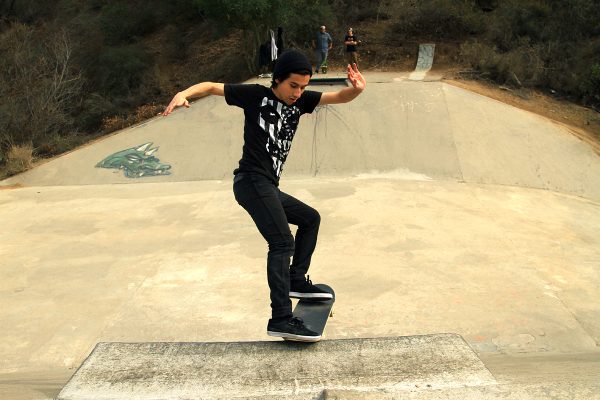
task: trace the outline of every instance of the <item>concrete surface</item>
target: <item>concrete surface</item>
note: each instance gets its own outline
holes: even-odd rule
[[[489,385],[497,383],[480,360],[459,335],[440,334],[407,338],[388,338],[325,340],[315,344],[283,342],[193,343],[99,343],[59,396],[58,400],[83,400],[118,399],[131,400],[196,398],[211,399],[255,398],[316,398],[326,389],[349,389],[362,392],[377,390],[398,391],[422,386],[432,389]]]
[[[538,398],[573,382],[573,398],[593,398],[598,392],[595,381],[585,371],[598,371],[600,334],[600,157],[563,127],[542,118],[440,82],[409,82],[406,74],[367,74],[368,90],[351,104],[321,108],[303,120],[282,179],[282,189],[318,209],[323,221],[310,275],[314,281],[331,284],[337,292],[336,312],[326,328],[325,339],[394,337],[452,332],[463,336],[501,385],[507,385],[525,398]],[[0,303],[0,399],[52,399],[99,342],[216,342],[269,340],[265,332],[269,310],[265,268],[266,245],[231,193],[231,173],[241,153],[241,110],[226,107],[222,98],[205,98],[167,118],[157,118],[49,162],[29,172],[0,183],[7,189],[0,191]],[[120,172],[93,167],[111,153],[148,142],[161,147],[155,155],[173,166],[173,175],[129,180]],[[524,357],[539,357],[538,365],[569,365],[522,382]],[[505,364],[490,362],[491,356],[514,362],[516,375],[506,374]]]

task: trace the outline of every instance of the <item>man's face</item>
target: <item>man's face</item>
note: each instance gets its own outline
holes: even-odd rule
[[[310,75],[303,75],[292,73],[285,81],[275,80],[278,84],[276,88],[272,89],[277,98],[289,106],[295,103],[302,94],[310,81]]]
[[[324,33],[326,31],[326,27],[325,26],[321,26],[320,29],[320,31]]]

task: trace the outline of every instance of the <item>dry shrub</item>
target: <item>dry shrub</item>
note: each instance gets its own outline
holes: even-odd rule
[[[71,39],[66,30],[52,28],[48,26],[34,27],[19,23],[11,23],[0,34],[0,98],[7,101],[0,102],[0,147],[5,151],[12,145],[18,143],[31,143],[35,148],[49,136],[72,130],[74,122],[72,111],[78,106],[83,84],[80,72],[73,66],[73,47]]]
[[[7,173],[10,175],[17,174],[21,172],[25,171],[31,167],[33,160],[33,147],[30,143],[25,145],[13,145],[10,149],[8,153],[6,167]]]
[[[541,57],[539,47],[529,45],[525,43],[509,52],[501,53],[494,47],[484,43],[476,41],[461,44],[461,57],[473,67],[485,76],[499,83],[508,84],[515,86],[535,86],[540,83],[544,69],[544,62]]]
[[[110,116],[102,119],[102,132],[107,133],[122,129],[126,126],[126,117],[120,116]]]
[[[528,45],[526,44],[513,49],[502,57],[506,72],[505,81],[514,85],[520,86],[524,85],[530,87],[538,86],[541,82],[545,70],[546,70],[544,61],[541,52],[541,46],[537,45]]]
[[[151,104],[147,105],[143,105],[137,108],[133,114],[124,116],[117,115],[104,118],[102,124],[102,130],[104,133],[108,133],[128,127],[142,122],[155,116],[164,109],[164,106]]]
[[[484,73],[484,74],[489,75],[491,79],[496,79],[500,73],[499,68],[501,61],[501,56],[496,52],[495,48],[485,43],[477,41],[470,42],[461,44],[460,51],[461,58],[475,69]]]

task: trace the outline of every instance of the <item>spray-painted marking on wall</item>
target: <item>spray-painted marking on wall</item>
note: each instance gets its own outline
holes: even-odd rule
[[[126,177],[131,178],[138,178],[147,176],[166,175],[170,175],[171,165],[161,163],[159,159],[153,155],[157,151],[159,147],[151,148],[153,142],[149,142],[142,145],[117,152],[107,157],[96,165],[97,168],[122,169]]]
[[[427,71],[431,69],[433,62],[434,55],[435,49],[435,44],[419,44],[419,50],[418,59],[415,71]]]

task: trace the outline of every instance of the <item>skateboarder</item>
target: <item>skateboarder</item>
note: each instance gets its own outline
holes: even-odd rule
[[[354,99],[366,88],[366,82],[356,66],[347,65],[347,76],[352,86],[333,92],[321,92],[305,90],[312,75],[311,63],[304,54],[295,50],[288,50],[282,54],[275,65],[270,88],[256,84],[229,84],[202,82],[176,94],[162,114],[167,117],[177,106],[189,107],[188,99],[209,94],[224,96],[227,104],[243,108],[245,114],[243,151],[239,166],[234,172],[233,190],[237,202],[247,211],[268,244],[267,267],[267,276],[270,293],[272,316],[268,323],[267,335],[299,340],[318,340],[321,335],[308,329],[300,318],[293,317],[290,297],[328,300],[332,295],[314,286],[306,275],[316,245],[321,216],[316,210],[293,197],[279,190],[278,184],[301,114],[313,112],[317,105],[345,103]],[[295,240],[288,224],[298,225]]]

